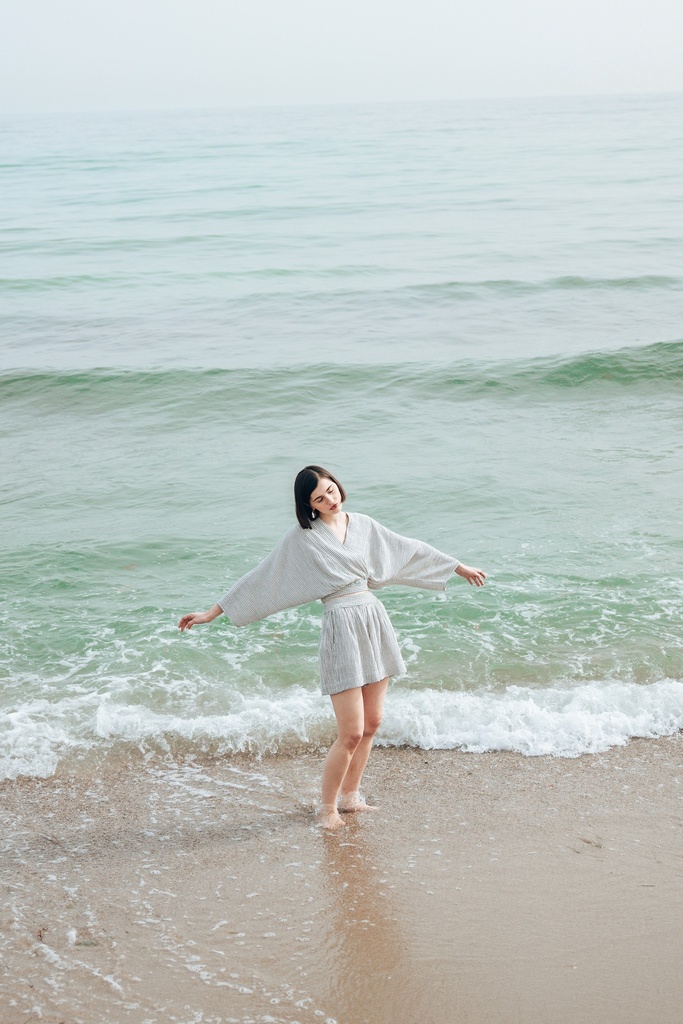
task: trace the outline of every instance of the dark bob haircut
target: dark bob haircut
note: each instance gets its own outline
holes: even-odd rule
[[[311,529],[311,521],[317,517],[317,513],[313,510],[310,504],[310,497],[321,479],[328,479],[339,487],[342,502],[346,500],[346,493],[343,487],[332,473],[320,466],[312,465],[304,468],[297,475],[294,485],[294,490],[296,513],[297,520],[303,529]]]

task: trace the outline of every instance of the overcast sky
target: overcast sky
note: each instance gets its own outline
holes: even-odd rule
[[[683,0],[346,0],[334,3],[329,0],[0,0],[0,107],[2,111],[172,108],[470,98],[475,97],[683,91]]]

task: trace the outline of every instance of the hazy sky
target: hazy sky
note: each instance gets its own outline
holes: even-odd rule
[[[0,0],[0,111],[77,109],[212,107],[242,105],[438,99],[497,96],[683,91],[683,0],[346,0],[334,3],[329,0]]]

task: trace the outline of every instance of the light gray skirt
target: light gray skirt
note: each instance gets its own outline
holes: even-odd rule
[[[405,666],[393,628],[383,604],[369,591],[325,599],[319,651],[321,694],[335,694],[352,688],[359,687],[405,672]]]

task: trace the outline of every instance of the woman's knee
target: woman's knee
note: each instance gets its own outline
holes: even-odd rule
[[[353,753],[361,742],[364,734],[362,729],[358,728],[354,728],[339,733],[339,741],[349,752]]]
[[[363,735],[366,737],[375,735],[381,724],[382,720],[382,712],[372,713],[365,716],[364,729]]]

